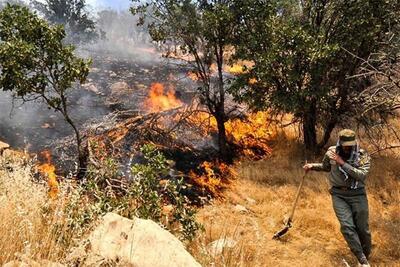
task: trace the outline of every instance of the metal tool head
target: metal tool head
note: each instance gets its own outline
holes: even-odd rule
[[[273,239],[277,240],[287,233],[288,231],[292,226],[291,221],[289,220],[282,229],[274,234]]]

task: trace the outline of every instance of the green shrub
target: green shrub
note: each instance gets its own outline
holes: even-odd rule
[[[82,234],[94,220],[108,212],[114,212],[128,218],[138,217],[155,221],[184,240],[192,240],[201,226],[195,219],[196,210],[190,206],[190,201],[180,192],[185,186],[182,178],[178,179],[169,177],[170,168],[166,157],[152,145],[144,145],[141,149],[144,163],[131,165],[131,178],[124,177],[120,171],[120,164],[114,159],[110,157],[104,157],[98,164],[90,166],[85,180],[72,192],[65,210],[67,214],[69,226],[74,233]],[[162,213],[165,206],[172,207],[170,214]]]

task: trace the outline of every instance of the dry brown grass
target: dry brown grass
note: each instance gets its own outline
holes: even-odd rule
[[[243,162],[236,167],[239,175],[233,186],[226,194],[225,200],[219,200],[201,209],[198,217],[205,227],[205,231],[188,248],[204,266],[344,266],[343,258],[354,267],[356,263],[339,231],[339,226],[332,208],[326,177],[323,173],[313,173],[307,178],[294,219],[294,226],[281,241],[272,240],[273,234],[282,227],[284,215],[288,214],[302,174],[301,166],[305,162],[301,147],[297,142],[282,135],[275,145],[272,157],[268,160],[255,162]],[[59,234],[68,232],[61,209],[64,203],[59,202],[51,203],[46,194],[46,186],[33,182],[29,164],[13,159],[0,159],[0,265],[24,255],[35,260],[44,259],[62,262],[69,249],[59,238]],[[370,221],[373,238],[374,249],[371,262],[375,266],[400,266],[400,182],[398,175],[400,160],[394,155],[387,156],[382,155],[373,159],[373,166],[368,182],[368,194],[370,205]],[[207,246],[211,241],[227,237],[239,242],[233,249],[225,249],[221,255],[213,255],[207,250]],[[250,212],[242,213],[233,208],[238,204],[245,206]],[[55,222],[59,225],[57,234],[53,231]]]
[[[281,241],[272,240],[273,234],[282,227],[284,215],[289,213],[298,185],[303,174],[301,167],[304,162],[304,157],[300,145],[295,141],[286,140],[276,145],[272,158],[258,162],[243,162],[238,167],[239,177],[234,186],[227,194],[226,199],[203,208],[198,216],[205,226],[205,233],[192,245],[191,250],[205,266],[345,266],[343,259],[352,266],[356,266],[356,261],[347,247],[339,229],[339,225],[333,211],[326,176],[322,173],[313,173],[308,176],[295,215],[293,227]],[[373,159],[371,172],[368,181],[368,195],[370,206],[370,227],[372,232],[374,249],[371,260],[372,266],[400,266],[400,181],[397,175],[400,164],[400,160],[393,156],[380,156]],[[229,237],[239,242],[234,249],[228,249],[218,256],[211,255],[206,249],[208,243],[223,237]],[[248,213],[236,212],[234,207],[237,203],[250,209]],[[248,198],[254,199],[255,203],[249,202]]]
[[[66,224],[63,224],[63,218],[60,209],[63,205],[62,201],[52,202],[48,199],[46,186],[35,181],[31,173],[32,167],[28,161],[24,160],[14,155],[7,157],[0,157],[0,265],[10,261],[25,258],[36,260],[44,259],[58,261],[65,253],[65,246],[60,245],[62,241],[58,238]],[[58,233],[55,232],[55,223],[58,223]]]

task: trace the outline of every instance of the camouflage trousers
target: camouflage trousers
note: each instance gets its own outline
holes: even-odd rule
[[[340,229],[348,245],[353,253],[359,260],[364,256],[368,258],[371,252],[371,235],[369,229],[368,219],[369,215],[367,197],[364,188],[347,191],[337,190],[332,187],[331,192],[334,211],[340,223]]]

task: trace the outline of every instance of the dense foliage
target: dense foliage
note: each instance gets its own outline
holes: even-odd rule
[[[202,82],[201,99],[218,122],[220,151],[227,153],[224,123],[227,119],[226,100],[228,92],[233,94],[239,102],[243,102],[258,110],[271,109],[279,113],[289,113],[294,115],[294,119],[301,122],[305,145],[309,151],[316,152],[327,143],[332,131],[337,125],[346,126],[362,113],[359,108],[366,90],[374,80],[368,76],[356,76],[363,64],[363,59],[367,59],[379,51],[384,45],[382,41],[398,24],[400,8],[396,1],[346,1],[336,0],[314,1],[296,1],[292,0],[280,1],[247,0],[245,1],[152,1],[138,4],[131,10],[135,14],[141,14],[141,24],[146,22],[153,40],[174,46],[181,54],[190,56],[189,63],[194,64],[194,71]],[[222,67],[231,60],[232,51],[236,60],[253,62],[252,67],[244,66],[244,72],[231,87]],[[381,107],[387,97],[379,103],[374,103],[376,107]],[[318,139],[317,133],[320,128],[323,135]],[[216,76],[212,70],[213,63],[216,68]]]
[[[233,91],[239,100],[246,102],[256,109],[266,109],[271,108],[279,112],[290,113],[303,124],[304,143],[310,151],[316,151],[327,143],[331,133],[337,124],[347,125],[355,117],[360,95],[372,82],[371,77],[363,76],[353,77],[362,65],[364,60],[380,50],[384,38],[398,23],[400,9],[397,1],[363,1],[359,0],[347,1],[336,0],[314,1],[270,1],[271,5],[265,5],[265,1],[244,1],[241,8],[244,12],[239,17],[240,26],[237,35],[236,58],[252,60],[255,66],[241,78]],[[321,139],[318,143],[317,132],[320,125],[323,131]],[[249,84],[248,80],[256,78],[257,82]]]

